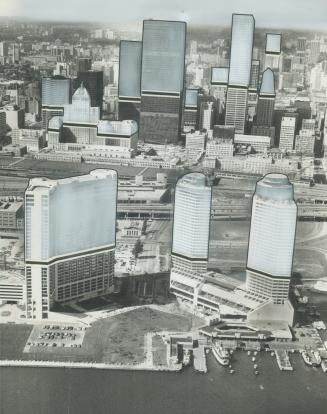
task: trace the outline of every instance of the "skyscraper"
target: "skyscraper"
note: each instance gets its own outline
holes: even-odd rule
[[[141,79],[141,102],[140,125],[140,139],[146,142],[150,142],[162,144],[166,143],[176,143],[180,136],[184,86],[185,58],[186,30],[186,22],[173,21],[144,20],[143,25],[142,70]]]
[[[118,90],[119,106],[119,120],[125,120],[127,119],[139,122],[139,116],[141,97],[141,92],[140,90],[141,86],[142,42],[134,41],[126,41],[122,40],[120,43],[119,72]]]
[[[77,72],[85,72],[89,70],[91,70],[92,60],[92,59],[87,57],[83,57],[78,59],[78,68]]]
[[[247,263],[247,290],[259,299],[270,300],[277,304],[283,304],[288,299],[290,279],[292,270],[297,214],[297,207],[294,200],[293,187],[287,176],[280,174],[268,174],[257,183],[253,199]]]
[[[257,183],[253,200],[246,275],[246,288],[248,295],[260,303],[254,309],[247,314],[247,320],[252,323],[267,321],[270,323],[275,321],[293,325],[294,310],[289,299],[289,288],[292,271],[297,215],[297,207],[294,201],[293,187],[287,176],[280,174],[268,174]]]
[[[112,170],[95,170],[86,175],[57,180],[42,178],[31,179],[25,193],[25,268],[27,289],[27,318],[42,319],[47,318],[54,304],[64,302],[106,294],[113,290],[115,236],[116,224],[117,173]]]
[[[54,116],[58,116],[63,115],[63,111],[64,105],[70,104],[71,90],[71,80],[61,76],[55,76],[51,78],[42,78],[42,125],[43,129],[47,130],[49,120]]]
[[[209,241],[210,212],[211,204],[211,188],[208,184],[205,175],[198,173],[190,173],[180,178],[176,184],[173,231],[172,256],[172,266],[174,270],[182,272],[205,272],[207,268]]]
[[[279,66],[279,62],[281,50],[281,34],[273,33],[268,33],[266,34],[265,57],[265,69],[270,68],[273,70],[278,70]]]
[[[225,125],[235,126],[236,133],[244,133],[247,111],[248,88],[250,83],[252,59],[252,53],[254,33],[255,23],[253,16],[244,14],[233,14],[232,21],[232,35],[230,57],[230,63],[228,83],[226,109]]]
[[[183,131],[186,132],[196,128],[198,120],[198,101],[199,89],[186,89],[185,92],[185,97],[183,117]]]
[[[260,85],[259,97],[257,107],[257,111],[256,124],[260,126],[266,126],[270,127],[273,123],[274,108],[275,102],[275,95],[276,97],[275,89],[274,74],[272,70],[269,68],[263,72],[261,86]]]
[[[281,125],[280,136],[279,145],[279,149],[283,151],[292,151],[294,148],[294,143],[296,124],[296,119],[297,118],[293,117],[284,116],[282,119]]]
[[[227,67],[213,67],[211,70],[211,76],[210,95],[217,99],[218,105],[218,124],[224,124],[225,118],[226,95],[227,93],[228,78],[229,68]]]
[[[77,78],[75,82],[75,90],[80,86],[82,82],[87,90],[91,98],[91,107],[100,107],[100,112],[102,111],[104,87],[103,82],[103,71],[88,70],[88,71],[79,73]]]

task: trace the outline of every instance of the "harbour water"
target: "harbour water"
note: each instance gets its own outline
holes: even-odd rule
[[[257,354],[256,359],[259,375],[254,375],[252,358],[245,353],[236,352],[233,356],[232,366],[235,372],[230,375],[228,367],[219,366],[211,354],[208,358],[208,374],[195,373],[191,367],[180,373],[158,372],[136,372],[81,369],[45,368],[0,368],[0,414],[9,414],[150,414],[185,414],[201,413],[210,414],[260,414],[305,414],[309,413],[326,414],[327,400],[327,374],[322,372],[321,368],[306,367],[300,355],[291,355],[291,361],[294,368],[294,372],[280,372],[275,358],[268,353]]]

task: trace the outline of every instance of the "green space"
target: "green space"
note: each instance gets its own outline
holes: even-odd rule
[[[17,324],[0,324],[0,360],[9,359],[22,359],[24,355],[23,350],[30,334],[33,328],[33,325]]]
[[[166,330],[173,331],[188,331],[191,327],[191,318],[145,308],[141,308],[126,313],[96,321],[86,330],[82,348],[68,348],[48,347],[32,348],[34,352],[22,353],[33,326],[23,325],[0,325],[0,339],[1,359],[51,360],[56,361],[91,362],[104,362],[110,364],[134,364],[143,362],[145,358],[144,339],[146,333]]]
[[[157,335],[152,338],[152,344],[153,352],[152,350],[153,356],[153,364],[156,366],[166,366],[167,364],[167,346],[160,335]]]

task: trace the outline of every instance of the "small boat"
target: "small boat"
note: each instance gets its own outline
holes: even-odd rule
[[[317,367],[321,365],[321,358],[319,352],[311,350],[307,351],[302,351],[301,354],[304,361],[308,366],[312,366]]]
[[[254,373],[256,374],[254,375],[259,375],[259,371],[256,370]]]
[[[248,350],[247,355],[250,356],[251,354],[250,350],[249,352]]]
[[[234,369],[230,369],[229,373],[230,371],[230,374],[233,374],[235,372]]]
[[[221,365],[226,366],[230,364],[230,355],[228,351],[224,349],[221,345],[217,344],[212,346],[212,351],[216,359]]]
[[[274,351],[272,351],[271,354],[272,358],[275,354]]]
[[[256,358],[254,357],[252,357],[252,362],[255,362],[256,360]]]
[[[257,356],[258,352],[256,351],[255,350],[254,355]]]
[[[258,365],[256,364],[254,364],[254,369],[257,369],[258,367]]]

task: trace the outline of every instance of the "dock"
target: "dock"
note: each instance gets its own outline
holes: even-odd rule
[[[281,371],[293,371],[293,368],[290,362],[290,360],[287,351],[283,350],[276,350],[275,353],[277,362],[279,367]]]
[[[194,364],[194,368],[197,372],[206,373],[207,373],[207,367],[205,350],[204,346],[201,346],[201,344],[198,348],[194,348],[193,350]]]

